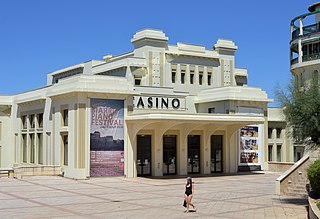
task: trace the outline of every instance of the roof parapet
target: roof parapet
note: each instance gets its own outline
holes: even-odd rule
[[[148,29],[143,29],[143,30],[136,32],[136,33],[131,40],[131,41],[133,44],[138,41],[143,40],[149,39],[153,40],[166,41],[164,42],[168,41],[168,38],[162,30]]]
[[[235,52],[238,48],[233,41],[224,39],[218,39],[217,43],[215,44],[213,48],[217,51],[219,52],[220,50],[224,50],[231,51]]]

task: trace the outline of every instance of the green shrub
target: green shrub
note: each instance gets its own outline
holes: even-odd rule
[[[316,160],[308,169],[308,176],[312,190],[319,195],[320,193],[320,160]]]

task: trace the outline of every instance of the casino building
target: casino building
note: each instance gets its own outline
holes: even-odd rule
[[[132,51],[117,56],[105,55],[102,60],[92,60],[52,72],[47,77],[47,86],[15,95],[0,95],[0,155],[1,167],[13,167],[15,176],[46,174],[62,174],[67,177],[81,179],[96,176],[107,176],[122,175],[126,177],[200,174],[231,173],[248,169],[267,169],[268,157],[268,133],[267,104],[271,101],[261,89],[247,85],[248,74],[247,69],[235,67],[235,54],[237,47],[231,40],[219,39],[212,49],[208,49],[203,46],[183,43],[169,46],[167,36],[161,30],[145,29],[136,33],[131,40],[133,47]]]

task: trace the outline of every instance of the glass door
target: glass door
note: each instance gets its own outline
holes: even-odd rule
[[[137,175],[140,176],[150,176],[151,174],[151,135],[138,135],[137,138]]]
[[[200,173],[200,135],[189,135],[188,138],[188,173]]]
[[[176,173],[176,136],[174,135],[164,135],[163,138],[163,174],[166,175],[175,175]]]
[[[222,170],[222,165],[223,147],[223,136],[221,135],[212,135],[211,138],[211,172],[214,173],[221,173],[223,169]]]

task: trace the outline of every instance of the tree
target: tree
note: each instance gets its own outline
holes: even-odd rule
[[[276,97],[279,102],[283,108],[283,111],[287,122],[292,131],[291,133],[293,138],[299,141],[303,141],[305,145],[309,147],[309,149],[320,149],[320,90],[317,78],[313,78],[313,79],[306,82],[301,87],[292,79],[288,86],[284,90],[278,87],[276,90]]]

